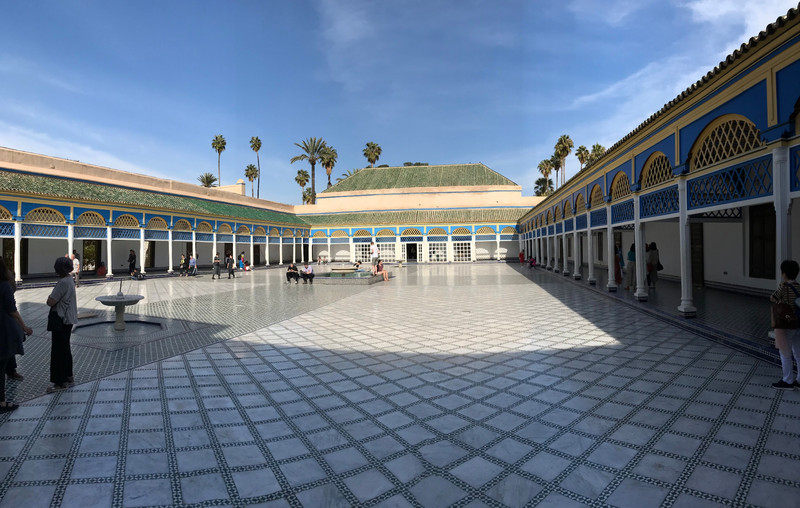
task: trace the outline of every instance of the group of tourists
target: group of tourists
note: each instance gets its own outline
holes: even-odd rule
[[[308,283],[313,284],[313,280],[315,275],[313,269],[308,262],[304,262],[304,267],[302,271],[298,270],[297,265],[293,262],[288,265],[286,276],[286,283],[289,284],[293,279],[297,285],[301,276],[303,280],[303,285]]]

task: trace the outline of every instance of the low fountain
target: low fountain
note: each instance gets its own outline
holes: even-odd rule
[[[125,320],[125,307],[131,305],[137,304],[140,300],[144,299],[144,295],[138,295],[134,294],[124,295],[122,291],[122,280],[120,280],[120,289],[116,295],[109,295],[96,297],[95,300],[104,305],[115,307],[116,318],[114,326],[114,331],[123,331],[126,329]]]

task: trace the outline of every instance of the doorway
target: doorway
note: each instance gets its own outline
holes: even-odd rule
[[[418,258],[417,259],[418,253],[418,243],[406,243],[406,262],[416,262]]]
[[[82,271],[91,273],[95,272],[99,263],[101,255],[101,241],[97,240],[83,240]]]

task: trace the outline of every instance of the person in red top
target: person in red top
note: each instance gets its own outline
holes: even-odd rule
[[[525,257],[524,254],[524,250],[519,253],[519,259],[521,264],[524,264]]]

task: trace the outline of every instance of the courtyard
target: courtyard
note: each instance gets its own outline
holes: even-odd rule
[[[779,369],[552,274],[502,263],[416,266],[393,270],[395,277],[388,283],[365,286],[286,285],[283,269],[262,270],[212,282],[210,276],[123,281],[124,292],[144,294],[145,300],[130,309],[131,318],[159,322],[158,331],[117,338],[76,331],[73,342],[76,386],[60,393],[43,395],[48,380],[49,344],[44,303],[51,288],[18,290],[18,308],[34,331],[19,362],[25,381],[8,383],[8,398],[22,403],[17,411],[0,417],[0,506],[428,506],[678,506],[791,506],[800,493],[799,393],[772,390]],[[78,287],[78,311],[89,319],[112,318],[94,297],[117,293],[118,283]]]

